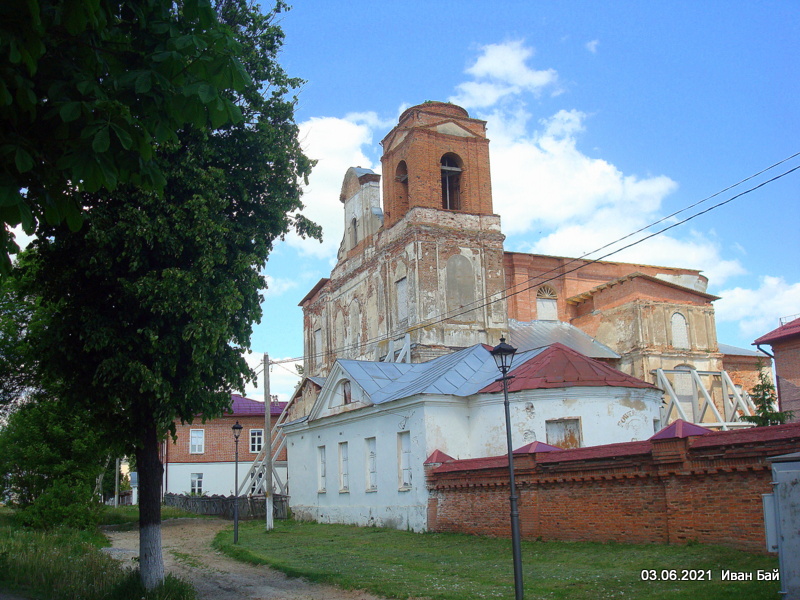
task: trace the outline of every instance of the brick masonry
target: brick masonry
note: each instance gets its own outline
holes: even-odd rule
[[[761,494],[771,493],[771,468],[767,458],[796,451],[800,442],[800,423],[772,427],[710,433],[706,435],[520,455],[515,455],[515,471],[519,494],[520,518],[523,539],[680,544],[692,541],[725,545],[755,552],[765,552]],[[510,536],[507,461],[502,457],[473,461],[454,461],[438,466],[429,466],[427,474],[429,491],[428,526],[430,531]]]

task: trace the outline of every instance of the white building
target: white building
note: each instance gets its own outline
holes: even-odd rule
[[[382,526],[419,531],[426,530],[427,493],[423,464],[437,450],[459,460],[506,454],[502,386],[495,381],[500,375],[486,345],[477,345],[424,363],[415,364],[338,360],[327,378],[308,416],[285,425],[292,511],[296,517],[318,521]],[[538,441],[565,448],[649,439],[660,426],[659,413],[663,393],[655,387],[559,344],[518,353],[511,372],[510,398],[513,447],[517,448]]]

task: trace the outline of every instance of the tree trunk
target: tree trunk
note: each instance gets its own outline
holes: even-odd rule
[[[139,531],[140,547],[139,560],[141,580],[146,590],[151,590],[163,583],[164,575],[161,540],[161,486],[163,474],[163,467],[158,454],[159,445],[155,423],[148,423],[144,428],[141,439],[142,445],[137,448],[136,455],[139,478]]]

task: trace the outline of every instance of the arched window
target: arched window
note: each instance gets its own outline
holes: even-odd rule
[[[352,403],[352,391],[351,384],[349,380],[345,380],[342,385],[343,400],[343,404],[346,405]]]
[[[350,224],[351,226],[351,245],[353,248],[357,246],[358,242],[358,238],[357,219],[353,217]]]
[[[441,165],[442,199],[442,208],[449,210],[460,210],[460,179],[462,170],[460,158],[456,154],[448,153],[442,156]]]
[[[557,293],[551,286],[542,286],[537,291],[537,319],[542,320],[558,320],[557,299]]]
[[[690,348],[687,323],[686,318],[681,313],[675,312],[671,318],[672,344],[673,348],[686,349]]]
[[[395,175],[395,179],[398,184],[396,193],[397,207],[408,207],[408,171],[406,161],[400,161],[397,166]]]

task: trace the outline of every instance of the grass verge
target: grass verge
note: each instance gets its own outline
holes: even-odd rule
[[[453,534],[421,534],[385,529],[277,521],[274,531],[266,533],[261,522],[240,522],[238,547],[232,544],[232,531],[224,531],[217,535],[213,546],[234,558],[256,564],[267,564],[288,574],[352,589],[362,589],[387,598],[414,598],[436,600],[461,600],[465,598],[489,598],[510,599],[514,597],[510,540]],[[592,600],[610,598],[627,598],[713,600],[740,598],[775,600],[780,584],[774,581],[755,581],[759,570],[772,572],[777,566],[777,558],[733,550],[725,547],[700,545],[678,546],[524,541],[522,545],[525,594],[526,599]],[[711,579],[703,581],[642,581],[643,569],[670,576],[673,570],[679,578],[684,569],[711,573]],[[721,581],[722,569],[738,572],[752,573],[753,581]]]
[[[48,600],[185,600],[194,600],[196,595],[191,585],[168,575],[164,585],[148,594],[143,589],[137,571],[122,568],[118,562],[99,549],[109,543],[99,531],[82,531],[66,528],[38,531],[18,525],[11,510],[0,506],[0,589],[13,590],[34,598]]]

